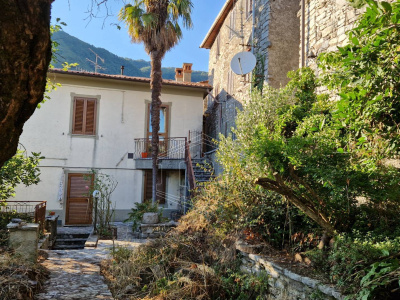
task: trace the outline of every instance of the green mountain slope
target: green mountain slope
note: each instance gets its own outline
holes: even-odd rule
[[[94,64],[88,61],[87,58],[95,62],[95,55],[89,49],[91,49],[104,59],[104,64],[99,59],[100,66],[105,67],[105,70],[98,70],[99,73],[112,74],[120,74],[121,65],[125,66],[124,75],[130,76],[150,77],[150,62],[143,60],[135,60],[127,58],[123,58],[116,55],[103,48],[99,48],[82,41],[70,35],[63,31],[55,32],[52,39],[59,43],[57,55],[56,56],[58,61],[55,65],[56,68],[61,68],[63,62],[74,63],[79,63],[77,70],[83,70],[91,72],[94,72]],[[208,76],[207,72],[197,71],[193,71],[192,76],[192,81],[195,82],[207,80]],[[163,68],[163,79],[175,79],[175,69],[171,67]]]

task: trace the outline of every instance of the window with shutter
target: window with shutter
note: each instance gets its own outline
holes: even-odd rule
[[[73,113],[72,134],[91,135],[96,135],[96,127],[97,105],[97,98],[91,98],[75,97],[74,102],[73,109],[74,109]]]

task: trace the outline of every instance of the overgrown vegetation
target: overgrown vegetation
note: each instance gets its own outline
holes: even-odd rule
[[[111,223],[113,222],[115,207],[111,200],[111,196],[117,187],[118,183],[114,177],[110,175],[97,172],[98,171],[92,171],[91,175],[86,179],[91,180],[92,175],[94,179],[92,184],[89,188],[89,193],[90,197],[94,196],[93,197],[94,222],[96,227],[97,232],[101,238],[112,238],[112,232]]]
[[[218,179],[206,185],[194,201],[192,213],[182,219],[183,225],[171,233],[166,240],[159,240],[120,260],[117,253],[109,264],[110,280],[115,282],[115,290],[121,296],[175,298],[203,297],[210,299],[238,299],[229,294],[218,294],[229,280],[231,269],[235,273],[239,269],[223,258],[236,256],[230,241],[240,237],[255,243],[265,242],[278,249],[290,252],[304,252],[311,260],[313,266],[339,287],[347,295],[347,299],[400,299],[400,242],[399,238],[400,218],[399,136],[400,46],[400,0],[391,4],[367,0],[353,2],[369,4],[367,9],[349,35],[349,42],[336,53],[323,54],[318,58],[322,76],[318,80],[311,69],[303,69],[289,74],[292,80],[285,88],[275,89],[265,86],[261,92],[257,90],[238,113],[234,138],[220,136],[218,157],[224,171]],[[317,93],[321,85],[330,88],[329,94]],[[116,282],[113,276],[128,279],[121,287]],[[141,271],[125,276],[127,270],[136,270],[139,265]],[[230,286],[231,292],[241,287]],[[211,278],[213,286],[206,285]],[[133,289],[127,294],[126,286]]]
[[[43,157],[40,156],[40,153],[33,153],[29,157],[25,151],[19,151],[9,160],[8,160],[0,170],[0,201],[4,201],[11,197],[15,197],[15,189],[18,184],[23,184],[26,186],[37,184],[39,180],[40,171],[38,167],[39,162]],[[0,202],[0,206],[6,203],[4,202]]]
[[[36,292],[41,289],[48,274],[44,267],[38,264],[32,264],[22,263],[20,258],[8,252],[0,252],[0,299],[7,300],[26,300],[33,299]]]
[[[265,299],[268,282],[265,275],[260,277],[243,273],[239,270],[240,260],[236,253],[234,245],[235,240],[229,237],[219,235],[201,215],[191,213],[181,219],[181,224],[165,238],[156,240],[141,246],[133,251],[125,248],[117,248],[113,253],[113,259],[102,263],[102,272],[108,281],[115,299],[234,299]]]

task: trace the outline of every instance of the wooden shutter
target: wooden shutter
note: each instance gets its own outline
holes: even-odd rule
[[[97,99],[93,98],[75,98],[74,101],[73,124],[72,129],[72,134],[76,134],[95,135],[96,133],[96,126],[97,104]]]
[[[85,134],[89,135],[93,135],[95,134],[96,124],[96,99],[86,99],[86,119]]]
[[[75,134],[82,134],[84,133],[84,129],[85,109],[85,99],[81,98],[75,98],[74,101],[74,105],[73,124],[73,128],[72,133]]]

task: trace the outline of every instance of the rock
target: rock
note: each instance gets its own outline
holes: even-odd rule
[[[159,220],[159,218],[158,213],[154,213],[148,212],[143,214],[142,223],[147,224],[157,224]]]

